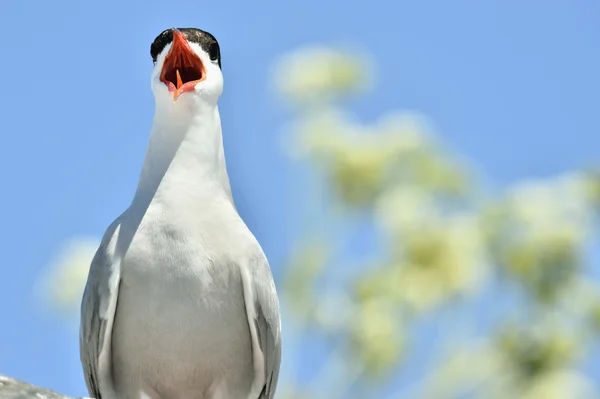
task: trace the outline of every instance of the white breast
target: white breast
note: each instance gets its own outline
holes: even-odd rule
[[[245,308],[240,270],[238,264],[240,245],[250,245],[254,241],[242,234],[193,228],[194,223],[180,221],[176,223],[166,222],[173,217],[151,209],[133,240],[122,266],[122,278],[113,335],[113,364],[117,391],[126,392],[126,399],[139,398],[140,390],[153,399],[213,399],[215,388],[227,393],[227,399],[245,398],[250,388],[253,376],[251,339]],[[225,236],[237,239],[237,243],[224,244],[220,239]]]

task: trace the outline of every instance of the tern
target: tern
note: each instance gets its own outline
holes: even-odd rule
[[[276,389],[281,358],[281,327],[278,298],[270,267],[261,247],[238,213],[233,200],[225,161],[218,101],[223,90],[220,45],[212,34],[196,28],[174,28],[163,31],[150,46],[153,66],[151,85],[155,101],[154,121],[136,192],[130,205],[107,229],[91,264],[81,306],[80,354],[89,394],[98,399],[272,399]]]

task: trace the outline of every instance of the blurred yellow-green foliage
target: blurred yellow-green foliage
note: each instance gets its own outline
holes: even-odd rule
[[[296,117],[286,133],[287,153],[312,168],[318,189],[306,204],[328,203],[325,232],[323,220],[308,226],[310,234],[299,242],[287,265],[284,282],[279,288],[286,320],[292,319],[294,328],[286,330],[285,362],[290,362],[291,342],[302,346],[301,352],[311,352],[314,341],[294,340],[290,336],[317,335],[332,351],[310,384],[282,374],[278,398],[463,398],[572,399],[597,397],[598,384],[586,377],[580,366],[593,352],[600,330],[600,291],[588,272],[590,268],[589,248],[595,237],[600,196],[600,172],[575,171],[549,179],[525,181],[499,192],[484,185],[479,171],[441,143],[426,117],[406,111],[383,115],[375,124],[361,124],[342,108],[344,98],[364,94],[374,83],[373,61],[352,51],[323,47],[303,48],[281,57],[275,65],[274,82],[279,94],[291,105]],[[76,309],[96,243],[86,241],[68,248],[49,277],[49,288],[63,311]],[[351,229],[358,230],[367,223],[377,244],[367,260],[340,260],[338,254]],[[329,236],[338,226],[342,240]],[[415,348],[430,348],[434,353],[424,355]],[[436,331],[430,338],[421,337],[427,329]],[[415,379],[414,369],[426,370]]]
[[[343,98],[363,93],[368,87],[360,77],[374,75],[363,57],[344,50],[320,47],[300,49],[282,57],[277,65],[276,81],[281,94],[293,107],[295,119],[287,138],[288,153],[312,168],[325,191],[316,202],[333,199],[329,210],[332,223],[341,223],[340,229],[359,228],[368,223],[381,245],[374,249],[369,262],[352,265],[352,260],[335,261],[331,253],[339,243],[307,239],[290,259],[282,294],[287,308],[307,331],[317,332],[333,349],[322,376],[315,377],[322,385],[298,384],[288,397],[295,398],[446,398],[465,397],[488,398],[591,398],[597,396],[596,385],[579,368],[597,339],[600,310],[600,292],[587,276],[589,265],[588,249],[594,237],[600,192],[598,174],[576,171],[549,179],[525,181],[500,192],[485,187],[479,172],[443,145],[424,116],[404,111],[383,116],[375,124],[362,125],[343,109]],[[403,377],[424,362],[413,354],[420,330],[415,326],[432,317],[437,341],[433,346],[442,348],[420,380],[407,382]],[[482,313],[488,321],[485,327],[475,328],[476,333],[461,333],[461,324],[477,325]],[[332,268],[352,270],[350,278],[339,279]],[[313,237],[323,237],[322,223],[313,224]],[[465,312],[460,309],[479,306],[479,311]]]

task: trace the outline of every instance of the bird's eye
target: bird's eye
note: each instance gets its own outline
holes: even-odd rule
[[[217,43],[211,43],[208,50],[209,56],[211,61],[217,61],[219,57],[219,47]]]

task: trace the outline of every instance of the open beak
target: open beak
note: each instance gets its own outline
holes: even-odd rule
[[[184,34],[178,30],[174,28],[172,46],[165,60],[159,80],[167,85],[169,92],[172,92],[175,100],[184,92],[193,91],[196,84],[205,79],[205,69],[201,60],[192,49],[186,39]]]

